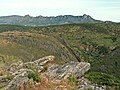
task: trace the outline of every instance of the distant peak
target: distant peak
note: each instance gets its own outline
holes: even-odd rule
[[[91,18],[91,16],[86,14],[85,14],[84,13],[83,18]]]
[[[23,17],[32,17],[28,14]]]
[[[87,14],[83,14],[83,16],[89,16]]]

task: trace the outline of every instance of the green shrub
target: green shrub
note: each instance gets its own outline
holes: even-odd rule
[[[39,74],[36,70],[35,72],[31,72],[28,74],[28,78],[31,79],[33,79],[33,81],[40,82],[41,81],[39,75]]]
[[[7,80],[11,80],[15,77],[12,75],[7,75],[6,78]]]
[[[68,79],[70,84],[75,85],[77,85],[78,81],[78,80],[75,75],[71,75]]]
[[[117,41],[117,37],[113,36],[115,37],[111,37],[111,38],[113,42],[113,43]]]
[[[91,72],[85,75],[85,77],[89,79],[92,83],[97,83],[95,84],[101,85],[114,86],[119,87],[120,86],[120,79],[117,78],[111,75],[105,74],[106,73],[96,72]],[[119,88],[119,89],[120,89],[120,88]]]
[[[103,54],[104,55],[108,53],[109,52],[109,48],[104,46],[99,46],[97,47],[99,54]]]

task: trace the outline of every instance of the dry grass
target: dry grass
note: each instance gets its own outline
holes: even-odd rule
[[[30,83],[26,85],[22,85],[20,88],[20,90],[76,90],[76,85],[72,85],[67,81],[69,80],[50,80],[44,75],[42,74],[40,75],[41,81],[40,83],[33,84],[35,83],[29,82]]]
[[[38,84],[35,85],[36,89],[37,90],[75,90],[76,86],[71,86],[68,82],[68,80],[48,80],[48,78],[43,75],[41,75],[41,82],[42,83]]]

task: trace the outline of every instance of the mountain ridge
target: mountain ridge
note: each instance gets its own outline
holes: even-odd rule
[[[96,20],[89,15],[84,14],[83,16],[66,15],[52,16],[40,16],[42,15],[38,16],[35,16],[35,17],[28,15],[23,16],[17,15],[3,16],[0,17],[0,24],[8,24],[17,25],[32,26],[37,26],[52,25],[57,25],[64,24],[79,23],[98,23],[103,21],[97,20]]]

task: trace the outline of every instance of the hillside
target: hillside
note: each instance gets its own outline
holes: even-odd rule
[[[47,55],[54,55],[56,58],[54,62],[55,63],[59,64],[63,64],[69,61],[80,61],[78,62],[85,61],[91,63],[91,68],[86,77],[95,83],[102,84],[110,86],[117,86],[117,89],[120,85],[117,82],[117,80],[120,80],[120,69],[119,71],[120,65],[120,46],[119,48],[120,42],[120,24],[108,23],[83,23],[79,24],[75,24],[57,25],[50,26],[36,27],[21,26],[13,25],[0,25],[0,71],[3,71],[4,68],[8,68],[6,66],[11,64],[12,63],[19,61],[19,60],[24,62],[33,61]],[[90,76],[102,75],[101,78],[95,78]],[[104,81],[105,76],[108,81]],[[109,78],[114,81],[114,82],[109,81]],[[101,80],[103,77],[102,81]]]
[[[79,16],[65,15],[62,16],[62,15],[54,17],[55,16],[46,17],[48,16],[39,16],[33,17],[29,15],[21,16],[16,15],[8,16],[1,16],[0,19],[0,24],[8,24],[17,25],[32,26],[37,26],[52,25],[58,25],[63,24],[78,23],[92,23],[101,22],[99,21],[94,19],[90,16],[85,14],[83,16]]]

